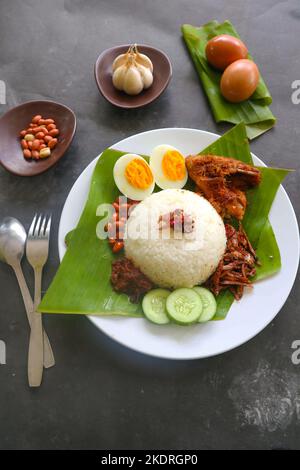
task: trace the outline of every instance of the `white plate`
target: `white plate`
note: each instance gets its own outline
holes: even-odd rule
[[[141,318],[108,318],[94,316],[88,317],[99,329],[118,342],[137,351],[162,358],[177,359],[191,359],[208,357],[228,351],[248,341],[265,328],[274,318],[285,302],[293,285],[298,268],[299,254],[299,233],[296,217],[290,201],[285,191],[281,185],[278,192],[270,213],[270,218],[280,250],[282,259],[282,268],[279,273],[265,280],[256,283],[253,291],[246,293],[240,302],[235,302],[225,320],[194,325],[189,327],[181,327],[174,325],[157,326]],[[219,137],[218,135],[194,129],[171,128],[150,131],[129,137],[112,146],[112,148],[130,152],[147,154],[157,145],[164,143],[175,146],[185,154],[195,153],[209,145]],[[87,198],[91,176],[98,158],[95,158],[76,181],[69,194],[62,212],[59,230],[59,254],[61,260],[66,250],[64,242],[65,235],[76,226]],[[260,159],[253,155],[255,164],[263,165]]]

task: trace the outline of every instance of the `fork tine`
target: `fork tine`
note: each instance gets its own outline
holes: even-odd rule
[[[48,221],[45,233],[45,236],[48,240],[50,236],[50,232],[51,226],[52,216],[50,216],[48,220]]]
[[[44,236],[45,228],[47,218],[45,215],[42,221],[40,230],[39,235],[41,237],[43,237]]]
[[[32,237],[34,233],[34,230],[37,218],[37,214],[36,213],[31,224],[28,234],[28,236]]]
[[[40,231],[41,221],[42,215],[39,215],[35,228],[34,233],[34,237],[38,237]]]

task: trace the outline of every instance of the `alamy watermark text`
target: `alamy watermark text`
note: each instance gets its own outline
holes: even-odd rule
[[[6,104],[6,86],[4,81],[0,80],[0,104]]]
[[[6,345],[4,341],[2,340],[0,340],[0,365],[5,365],[6,363]]]

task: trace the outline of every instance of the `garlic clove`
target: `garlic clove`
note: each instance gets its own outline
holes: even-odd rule
[[[150,87],[152,85],[153,81],[153,75],[151,71],[147,68],[142,65],[137,65],[137,67],[140,73],[143,83],[143,87],[146,89]]]
[[[124,78],[123,89],[127,94],[132,95],[137,95],[143,90],[144,86],[142,78],[140,73],[136,66],[130,66],[127,71]]]
[[[112,68],[113,72],[118,68],[123,65],[125,64],[126,60],[126,54],[122,54],[118,56],[117,56],[113,63]]]
[[[114,71],[119,67],[127,63],[127,61],[129,57],[129,55],[133,55],[133,46],[130,46],[127,52],[116,57],[114,61],[112,66],[112,70]]]
[[[114,87],[119,90],[122,91],[123,91],[123,86],[125,78],[125,76],[127,72],[127,68],[125,65],[121,65],[123,66],[120,66],[114,71],[112,79]]]
[[[145,55],[138,52],[137,51],[135,59],[138,64],[143,66],[150,70],[152,73],[153,71],[153,65],[151,60]]]
[[[140,53],[138,50],[137,44],[134,44],[134,46],[132,46],[132,50],[134,51],[135,55],[135,59],[138,64],[142,65],[147,68],[152,72],[153,72],[153,66],[152,62],[149,58],[149,57],[144,54]]]

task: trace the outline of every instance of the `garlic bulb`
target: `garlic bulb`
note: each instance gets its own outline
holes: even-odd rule
[[[112,66],[113,72],[112,80],[115,88],[124,92],[130,95],[137,95],[144,89],[148,88],[152,85],[153,79],[153,65],[150,59],[146,55],[139,53],[136,45],[130,47],[128,51],[124,54],[119,55],[114,61]]]

